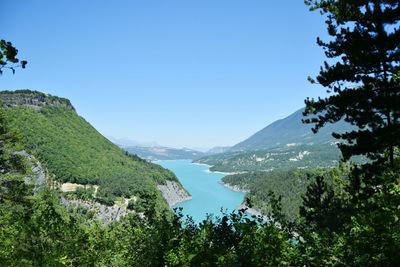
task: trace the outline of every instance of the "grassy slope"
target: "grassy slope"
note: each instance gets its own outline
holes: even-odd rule
[[[82,118],[77,115],[74,111],[58,107],[45,107],[39,112],[33,109],[20,107],[7,110],[12,120],[12,125],[23,133],[25,142],[28,149],[41,160],[46,163],[48,170],[55,175],[56,179],[65,182],[74,182],[84,184],[95,184],[100,186],[98,196],[101,200],[112,203],[116,196],[128,196],[154,193],[159,196],[156,185],[169,180],[177,181],[175,175],[159,166],[145,161],[135,156],[127,155],[124,151],[113,144],[96,131],[93,127]]]

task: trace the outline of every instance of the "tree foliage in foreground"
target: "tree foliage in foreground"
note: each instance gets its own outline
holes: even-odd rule
[[[225,215],[221,218],[207,218],[197,226],[191,219],[185,219],[179,214],[171,219],[168,213],[154,216],[154,204],[145,211],[145,218],[132,214],[124,218],[121,222],[105,225],[100,222],[86,219],[83,213],[69,211],[59,203],[60,194],[53,190],[45,189],[34,195],[31,187],[20,180],[6,190],[2,187],[0,191],[0,261],[3,266],[166,266],[291,266],[297,254],[296,248],[288,238],[287,234],[273,225],[262,225],[258,222],[243,217],[243,213],[234,213]]]
[[[308,188],[300,212],[302,220],[296,228],[299,235],[300,252],[303,258],[308,259],[308,266],[397,266],[400,262],[400,222],[399,218],[400,192],[400,176],[399,159],[396,153],[400,143],[399,135],[400,93],[398,75],[400,59],[400,3],[396,1],[354,1],[330,0],[328,1],[305,1],[314,10],[319,10],[327,16],[328,33],[333,37],[330,42],[317,41],[324,48],[326,56],[330,59],[335,59],[334,63],[324,63],[317,81],[333,95],[325,99],[306,100],[307,108],[306,113],[317,115],[314,119],[305,121],[315,123],[315,131],[329,123],[344,119],[358,128],[354,131],[334,136],[344,141],[339,146],[345,161],[354,155],[366,155],[371,161],[353,168],[349,175],[342,177],[334,189],[320,177]]]
[[[12,43],[2,39],[0,39],[0,75],[3,74],[4,69],[8,69],[12,71],[13,75],[15,73],[15,69],[19,67],[24,68],[26,67],[27,61],[25,60],[21,60],[21,61],[17,58],[18,52],[18,51],[12,44]]]
[[[364,155],[374,161],[387,161],[394,165],[395,150],[400,144],[400,82],[397,76],[400,70],[400,5],[398,1],[388,0],[367,1],[341,0],[305,0],[312,10],[317,10],[326,15],[327,30],[332,40],[325,41],[318,38],[318,44],[324,49],[326,57],[330,60],[323,65],[316,81],[328,90],[330,96],[323,99],[306,99],[306,114],[318,115],[311,119],[304,120],[310,123],[315,123],[314,131],[317,131],[326,124],[336,122],[343,118],[349,123],[358,127],[355,130],[341,134],[337,133],[333,136],[343,141],[339,146],[345,160],[355,155]]]

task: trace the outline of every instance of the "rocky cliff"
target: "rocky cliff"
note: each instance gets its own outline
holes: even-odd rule
[[[43,107],[48,106],[63,107],[70,110],[75,111],[75,109],[71,103],[68,99],[58,97],[47,94],[41,92],[28,90],[18,90],[14,91],[0,91],[0,100],[5,107],[13,107],[24,106],[33,108],[40,111]]]
[[[192,198],[187,191],[186,191],[177,183],[173,181],[166,181],[166,185],[159,185],[157,186],[160,191],[170,207],[174,206],[179,203],[182,202],[189,200]]]

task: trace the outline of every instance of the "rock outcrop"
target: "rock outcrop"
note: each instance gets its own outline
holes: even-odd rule
[[[41,110],[42,108],[47,106],[62,107],[70,110],[75,111],[75,109],[69,100],[64,98],[56,97],[51,95],[36,91],[26,90],[18,90],[14,91],[0,91],[0,99],[2,103],[5,107],[17,107],[21,106],[33,108],[37,110]]]
[[[30,154],[25,151],[19,151],[14,153],[26,159],[26,162],[30,168],[32,172],[33,173],[29,173],[25,178],[24,176],[25,183],[29,184],[34,185],[34,191],[36,192],[42,187],[46,185],[46,178],[47,178],[45,169],[42,165],[34,156]]]
[[[166,181],[166,185],[159,185],[157,186],[160,191],[167,202],[171,207],[174,206],[179,203],[182,202],[189,200],[192,198],[187,191],[186,191],[174,181]]]
[[[93,213],[94,218],[101,221],[106,224],[109,224],[116,221],[120,221],[120,219],[130,213],[136,213],[128,209],[126,205],[118,205],[108,206],[92,201],[87,201],[76,199],[69,199],[65,197],[61,197],[61,203],[65,206],[70,209],[85,209],[89,212]],[[139,216],[144,217],[140,213]]]
[[[262,221],[266,222],[270,221],[268,217],[260,212],[260,211],[254,208],[251,208],[246,205],[248,204],[243,203],[237,207],[237,210],[244,210],[246,214],[250,215],[262,220]]]

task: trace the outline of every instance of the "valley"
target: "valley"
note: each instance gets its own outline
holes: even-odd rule
[[[266,215],[270,210],[267,192],[272,191],[283,197],[283,210],[291,219],[297,216],[302,194],[316,173],[323,173],[322,168],[331,168],[337,166],[340,153],[328,131],[315,136],[308,133],[309,128],[297,122],[301,113],[301,109],[284,119],[276,121],[244,141],[230,148],[215,148],[207,152],[200,152],[190,149],[177,149],[158,146],[147,147],[131,146],[123,146],[119,148],[101,135],[77,113],[69,100],[29,90],[22,90],[14,92],[6,91],[0,93],[1,98],[11,119],[11,125],[23,133],[26,150],[45,163],[49,178],[64,192],[67,198],[76,198],[86,201],[94,201],[107,206],[128,202],[125,208],[138,211],[143,210],[148,198],[154,199],[158,209],[165,209],[169,206],[182,207],[184,214],[189,215],[199,221],[208,213],[219,214],[221,208],[235,210],[244,201],[244,193],[255,209]],[[208,165],[192,165],[190,161]]]
[[[236,192],[223,186],[220,182],[224,175],[224,174],[209,172],[209,166],[204,165],[194,164],[189,160],[168,160],[166,161],[157,161],[156,163],[174,172],[184,187],[191,195],[191,199],[177,204],[172,207],[177,208],[182,208],[183,215],[192,217],[196,223],[199,223],[206,219],[207,214],[222,217],[221,209],[225,212],[229,213],[237,209],[242,202],[245,194],[242,192]]]
[[[3,0],[0,49],[0,267],[333,267],[355,267],[400,266],[400,1],[386,0],[372,1],[323,0],[283,1],[27,1]]]
[[[282,212],[291,220],[295,220],[299,215],[299,208],[308,185],[318,176],[325,176],[326,181],[332,182],[332,175],[331,170],[339,167],[340,153],[336,141],[332,136],[332,132],[344,132],[354,128],[343,121],[327,126],[317,134],[313,134],[311,126],[302,123],[302,113],[304,109],[300,109],[287,117],[273,122],[247,139],[233,146],[222,153],[207,156],[194,160],[195,163],[206,164],[210,165],[210,171],[219,172],[230,174],[222,178],[222,183],[230,189],[246,192],[245,198],[253,209],[253,213],[266,215],[271,212],[271,198],[268,193],[273,192],[277,198],[281,197]],[[358,156],[353,159],[362,162]]]

